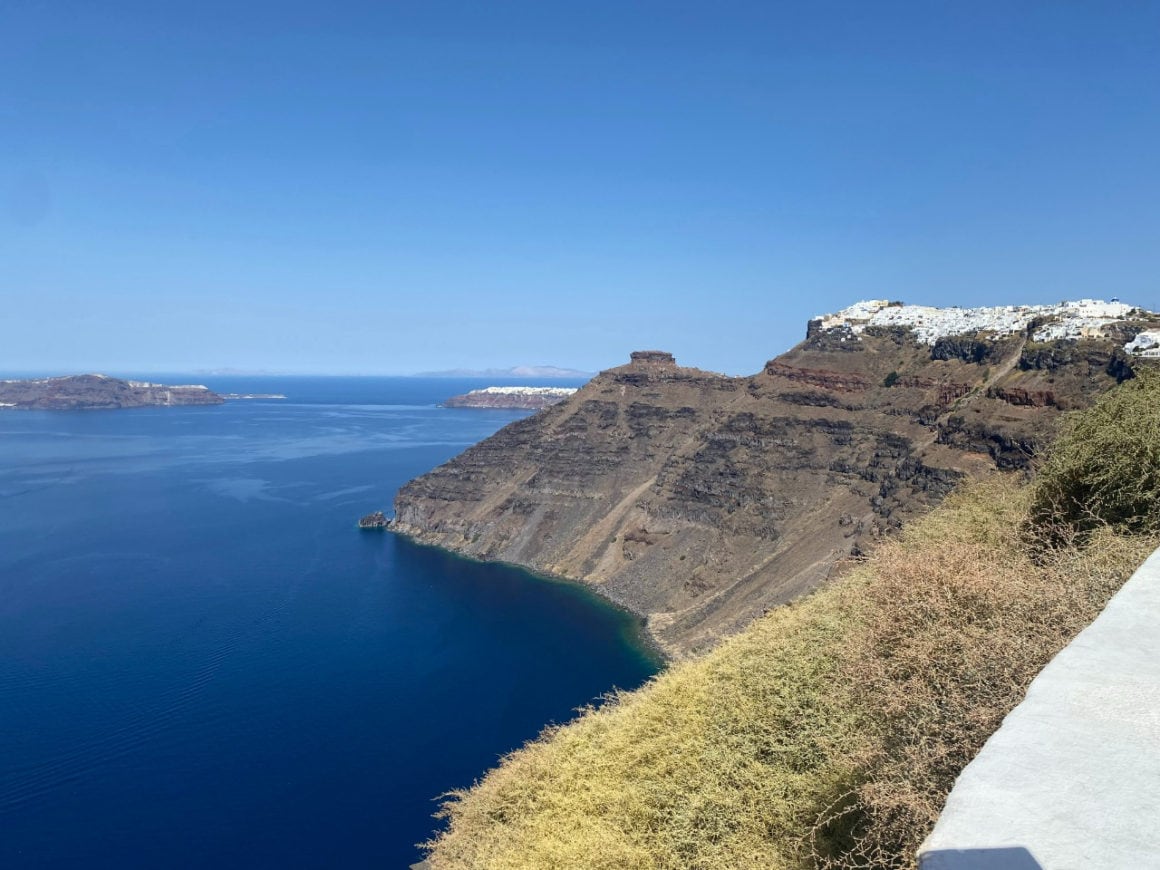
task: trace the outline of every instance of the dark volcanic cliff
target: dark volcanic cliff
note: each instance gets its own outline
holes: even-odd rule
[[[570,399],[510,426],[399,490],[394,530],[475,557],[502,560],[585,582],[647,618],[650,631],[669,652],[677,655],[712,644],[769,608],[797,597],[822,582],[834,564],[943,498],[961,478],[997,468],[1023,468],[1066,408],[1080,407],[1131,373],[1134,360],[1122,350],[1124,341],[1158,321],[1146,312],[1135,312],[1130,322],[1095,336],[1035,342],[1034,323],[1010,334],[975,333],[921,340],[910,327],[812,323],[806,341],[771,362],[757,376],[733,378],[681,366],[664,352],[637,352],[629,364],[600,374]]]
[[[106,409],[152,406],[220,405],[225,399],[202,385],[171,386],[135,381],[126,381],[97,374],[37,379],[0,381],[0,407],[49,410]]]

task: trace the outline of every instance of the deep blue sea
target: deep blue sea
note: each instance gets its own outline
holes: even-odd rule
[[[170,382],[202,382],[222,392],[285,392],[286,401],[232,401],[223,406],[76,412],[0,412],[0,868],[404,867],[421,857],[414,845],[433,831],[437,795],[469,784],[504,753],[613,687],[634,688],[656,671],[633,619],[574,585],[548,581],[509,567],[471,562],[380,532],[358,532],[357,517],[390,506],[397,487],[521,416],[520,412],[441,409],[435,403],[483,383],[459,379],[166,376]]]

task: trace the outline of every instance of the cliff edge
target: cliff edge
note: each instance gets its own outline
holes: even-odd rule
[[[768,610],[810,591],[825,579],[832,566],[941,500],[960,480],[996,469],[1021,469],[1051,436],[1059,414],[1086,406],[1117,382],[1133,376],[1133,359],[1160,353],[1160,316],[1122,303],[1086,300],[1046,306],[940,310],[879,300],[811,320],[804,341],[750,377],[731,377],[681,366],[663,351],[634,352],[628,364],[603,372],[568,400],[516,423],[400,489],[392,529],[469,556],[507,561],[592,585],[611,599],[647,617],[651,634],[673,656],[707,648]]]

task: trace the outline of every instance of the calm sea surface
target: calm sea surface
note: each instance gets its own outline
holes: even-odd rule
[[[634,620],[574,586],[545,581],[514,569],[470,562],[384,534],[356,531],[358,515],[390,504],[398,486],[522,415],[517,412],[453,410],[434,407],[444,397],[482,385],[478,381],[375,378],[193,378],[221,391],[283,392],[287,401],[235,401],[219,407],[80,412],[0,412],[0,868],[318,867],[403,867],[420,857],[413,844],[430,835],[437,794],[470,783],[501,755],[612,687],[637,687],[657,666],[642,650]]]

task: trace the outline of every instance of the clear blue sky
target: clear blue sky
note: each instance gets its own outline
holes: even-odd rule
[[[593,370],[621,363],[633,348],[658,347],[703,368],[747,374],[801,338],[808,316],[873,296],[933,304],[1003,304],[1100,295],[1160,309],[1160,2],[937,2],[460,2],[6,2],[0,15],[0,369],[139,371],[231,367],[288,371],[399,373],[426,369],[548,363]]]

